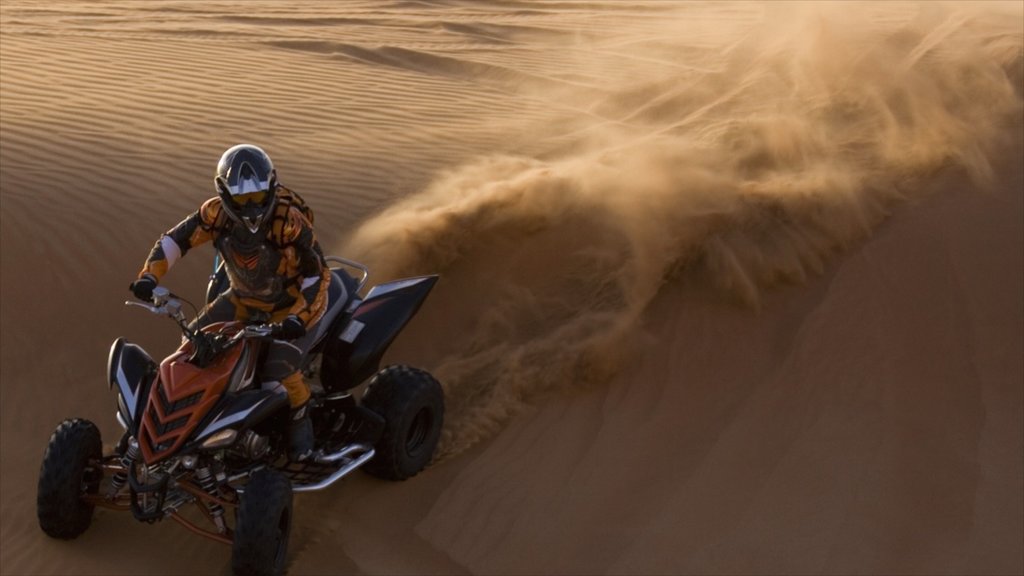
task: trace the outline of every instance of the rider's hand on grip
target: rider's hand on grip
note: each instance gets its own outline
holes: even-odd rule
[[[154,289],[157,285],[156,279],[150,275],[147,274],[131,283],[129,287],[130,291],[139,299],[145,301],[151,301]]]
[[[300,338],[305,335],[306,331],[305,326],[297,316],[291,315],[284,319],[281,323],[272,325],[272,335],[276,338],[284,340],[292,340]]]

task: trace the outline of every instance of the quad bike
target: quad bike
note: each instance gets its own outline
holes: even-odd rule
[[[303,370],[312,393],[309,405],[316,438],[314,456],[300,462],[288,461],[286,432],[289,407],[286,394],[261,388],[257,369],[274,331],[269,325],[222,322],[193,330],[182,311],[183,300],[158,286],[151,303],[125,302],[174,319],[184,335],[180,348],[158,364],[140,347],[119,338],[113,343],[108,362],[109,385],[117,390],[117,419],[125,432],[111,452],[104,453],[98,428],[87,419],[67,419],[56,428],[45,451],[38,484],[37,509],[41,530],[54,538],[73,539],[89,528],[95,506],[130,511],[137,520],[151,523],[169,518],[195,532],[232,547],[232,570],[237,574],[283,574],[292,519],[292,493],[322,490],[359,468],[384,479],[403,480],[420,472],[431,460],[440,435],[444,409],[443,389],[427,371],[401,365],[378,369],[385,350],[420,307],[438,279],[433,275],[384,283],[359,296],[369,274],[365,266],[342,258],[328,257],[332,273],[327,311],[318,325],[315,344],[303,360]],[[208,303],[227,285],[222,267],[212,276],[206,297]],[[350,391],[370,378],[359,402]],[[362,273],[358,281],[348,270]]]

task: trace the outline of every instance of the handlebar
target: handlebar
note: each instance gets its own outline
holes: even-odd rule
[[[165,287],[154,287],[152,299],[148,302],[126,300],[125,305],[143,308],[154,314],[169,317],[175,320],[187,338],[194,341],[201,332],[189,328],[189,324],[182,310],[183,300],[172,293]],[[245,328],[226,340],[225,344],[229,346],[244,338],[265,338],[277,336],[278,326],[267,324],[253,324],[245,326]]]
[[[152,313],[159,315],[166,315],[180,322],[184,320],[184,316],[181,310],[182,306],[182,301],[171,293],[167,288],[158,286],[153,289],[153,295],[150,303],[128,300],[124,301],[126,306],[137,306],[148,310]]]
[[[241,333],[242,337],[251,338],[263,338],[276,336],[276,327],[266,324],[261,324],[257,325],[247,325]]]
[[[125,301],[125,305],[141,307],[154,314],[169,317],[175,321],[186,339],[192,344],[193,348],[189,361],[201,367],[207,364],[244,339],[263,339],[275,337],[279,329],[279,325],[257,324],[247,325],[230,336],[224,332],[208,332],[192,327],[182,310],[182,304],[186,302],[163,287],[155,287],[150,302]]]

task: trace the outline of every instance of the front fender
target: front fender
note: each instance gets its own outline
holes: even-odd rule
[[[147,353],[139,346],[128,342],[123,338],[119,338],[112,344],[108,360],[108,383],[111,388],[116,387],[119,395],[119,412],[131,435],[137,436],[139,420],[150,389],[158,371],[157,365]]]

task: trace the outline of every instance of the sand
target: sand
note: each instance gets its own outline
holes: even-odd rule
[[[0,8],[0,569],[3,574],[227,574],[229,550],[165,522],[149,526],[112,511],[98,511],[89,532],[71,543],[47,539],[35,521],[35,483],[46,439],[60,419],[74,415],[95,421],[109,443],[119,432],[104,373],[109,344],[124,335],[159,356],[175,346],[174,329],[121,304],[153,241],[213,194],[212,173],[220,152],[239,141],[260,144],[273,156],[283,182],[302,193],[317,212],[317,233],[327,252],[366,261],[376,282],[427,271],[443,275],[435,292],[386,359],[431,369],[445,385],[449,412],[438,458],[423,474],[394,485],[357,474],[323,492],[299,495],[289,562],[290,574],[1019,574],[1024,572],[1024,140],[1024,8],[1015,3],[734,3],[497,1],[287,2],[102,2],[4,0]],[[201,299],[213,252],[204,246],[175,266],[166,284],[187,297]]]

